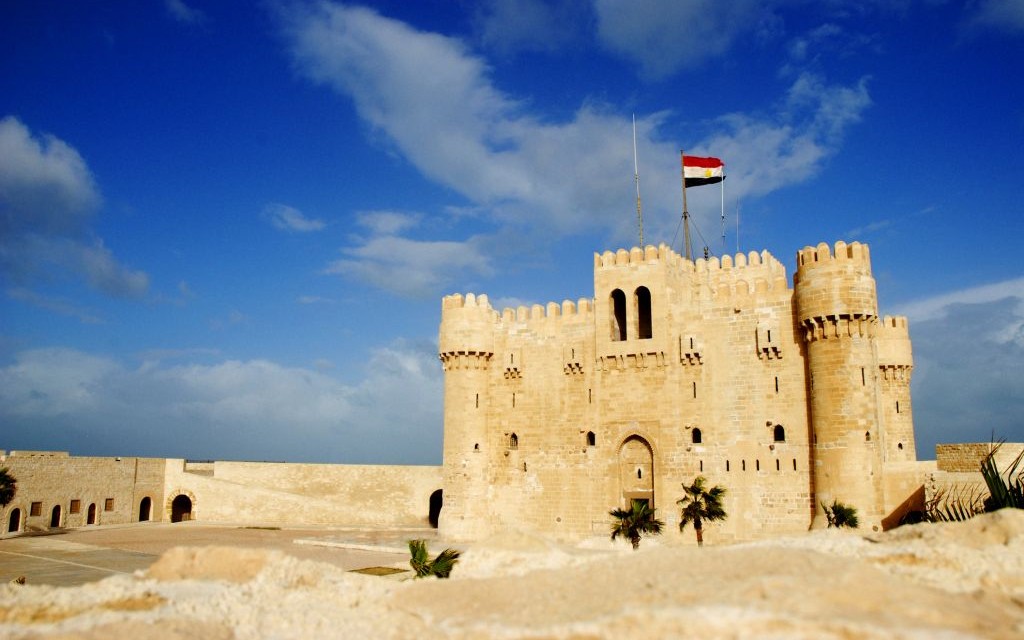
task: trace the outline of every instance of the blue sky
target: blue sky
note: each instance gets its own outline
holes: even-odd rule
[[[913,396],[919,458],[932,458],[935,442],[1024,440],[1024,272],[1021,195],[1024,190],[1024,1],[830,1],[520,0],[341,3],[61,2],[3,2],[0,18],[0,449],[66,449],[78,454],[334,462],[440,463],[442,376],[435,352],[441,295],[454,292],[487,293],[497,307],[592,297],[592,252],[636,245],[631,118],[635,113],[646,242],[673,244],[680,217],[678,150],[726,161],[728,228],[723,243],[717,187],[691,191],[690,210],[712,253],[768,249],[792,271],[798,248],[839,239],[870,243],[882,314],[908,314],[915,353]]]

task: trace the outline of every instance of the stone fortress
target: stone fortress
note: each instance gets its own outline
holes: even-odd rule
[[[863,528],[890,528],[940,487],[976,485],[982,479],[976,471],[988,445],[939,445],[936,461],[917,462],[909,384],[913,364],[906,318],[880,316],[867,245],[841,242],[799,250],[792,289],[784,266],[767,252],[688,261],[663,245],[594,255],[594,298],[496,311],[484,295],[453,295],[443,298],[438,350],[445,374],[443,466],[344,465],[79,457],[62,452],[0,451],[0,467],[9,467],[19,486],[15,500],[2,510],[0,536],[56,528],[152,521],[197,520],[224,524],[411,528],[436,526],[443,540],[471,541],[511,527],[568,541],[609,535],[609,510],[639,498],[649,502],[672,531],[679,515],[675,502],[698,474],[726,488],[727,521],[709,527],[711,543],[756,539],[826,526],[820,504],[838,501],[857,507]],[[1022,446],[1011,445],[1001,453],[1011,458]],[[665,536],[685,545],[691,537]]]

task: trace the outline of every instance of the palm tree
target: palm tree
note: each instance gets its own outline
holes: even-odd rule
[[[4,507],[12,501],[16,494],[16,478],[9,474],[8,468],[0,468],[0,507]]]
[[[825,513],[828,524],[828,528],[857,528],[859,524],[856,508],[834,500],[831,506],[826,506],[823,502],[821,505]]]
[[[706,479],[702,476],[697,476],[691,486],[682,485],[686,495],[676,502],[681,508],[681,520],[679,526],[681,532],[685,529],[686,525],[692,522],[695,530],[698,546],[703,546],[703,523],[724,520],[728,517],[721,502],[727,489],[716,485],[709,490],[705,488]]]
[[[646,534],[656,535],[661,533],[664,523],[655,517],[655,510],[649,508],[647,501],[633,499],[631,503],[631,509],[614,509],[608,513],[616,520],[612,525],[611,538],[613,542],[619,535],[629,539],[634,550],[638,549],[641,537]]]
[[[416,574],[416,578],[431,576],[435,576],[439,578],[449,578],[452,570],[460,555],[459,551],[448,548],[441,552],[434,560],[430,560],[425,540],[418,539],[407,541],[411,555],[410,564]]]

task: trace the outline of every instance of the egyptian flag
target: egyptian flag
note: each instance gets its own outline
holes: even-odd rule
[[[682,155],[683,171],[686,186],[690,187],[714,184],[720,182],[724,179],[724,164],[719,158]]]

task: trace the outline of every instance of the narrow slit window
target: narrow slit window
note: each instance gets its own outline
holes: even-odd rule
[[[727,459],[726,461],[726,471],[729,472],[730,470],[730,463]]]
[[[780,460],[776,459],[776,470],[779,471],[780,471]]]
[[[760,468],[759,459],[755,461],[755,467],[756,471],[760,471]]]
[[[745,471],[746,469],[745,460],[741,460],[741,471]]]
[[[866,386],[866,375],[865,368],[861,367],[862,386]]]
[[[896,402],[896,413],[899,414],[900,412],[900,407],[898,399]]]
[[[779,380],[777,375],[774,380],[775,384],[775,391],[777,395],[779,392]]]
[[[792,460],[793,470],[796,471],[797,471],[797,462],[795,458]]]
[[[475,407],[478,408],[479,408],[479,396],[478,392],[475,396]]]
[[[702,472],[703,472],[703,462],[701,459],[699,462],[699,471]]]
[[[697,399],[697,384],[695,380],[692,384],[692,390],[693,398]]]
[[[638,467],[637,470],[637,478],[640,479],[642,478],[642,469]]]
[[[515,408],[516,404],[516,395],[514,391],[512,394],[512,407]]]

